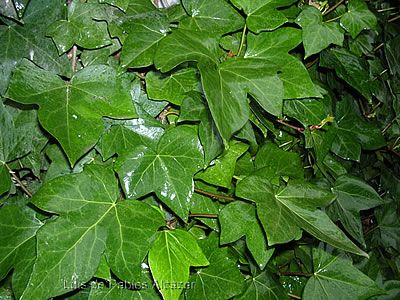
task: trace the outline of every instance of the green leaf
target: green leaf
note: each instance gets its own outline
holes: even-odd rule
[[[5,193],[9,191],[11,187],[11,183],[12,184],[9,172],[5,165],[6,164],[0,163],[0,196]]]
[[[185,221],[187,220],[190,203],[194,187],[192,176],[203,166],[203,151],[194,128],[186,126],[179,126],[167,131],[161,138],[156,148],[152,148],[144,145],[138,145],[129,152],[122,155],[116,162],[116,168],[126,194],[128,198],[138,198],[146,195],[155,191],[159,198],[174,212]]]
[[[218,215],[219,213],[219,205],[217,201],[213,201],[208,197],[201,195],[197,193],[194,193],[192,199],[191,203],[190,212],[193,214],[214,214]],[[217,218],[211,218],[195,217],[198,219],[203,223],[214,230],[218,232],[220,230]]]
[[[214,32],[225,33],[237,31],[243,27],[244,21],[242,17],[230,4],[223,0],[216,0],[212,1],[204,0],[183,0],[182,4],[189,17],[180,20],[179,27],[184,29]]]
[[[29,247],[30,241],[35,239],[36,232],[43,224],[36,216],[33,210],[24,206],[13,205],[6,205],[0,208],[0,279],[3,279],[12,268],[22,260],[24,256],[24,252],[30,249]]]
[[[348,11],[340,18],[340,23],[343,28],[350,33],[354,39],[362,30],[367,29],[375,29],[377,24],[377,20],[375,16],[372,12],[368,10],[368,6],[364,1],[360,0],[350,0],[347,5]]]
[[[289,100],[284,102],[284,111],[285,115],[292,117],[296,119],[304,125],[302,126],[310,126],[320,124],[323,119],[327,117],[328,113],[327,111],[326,104],[322,100],[316,99],[303,99],[299,100]]]
[[[217,63],[219,56],[219,46],[218,41],[214,34],[202,31],[200,33],[182,29],[172,30],[172,33],[163,39],[158,46],[154,59],[155,66],[162,72],[167,72],[184,62],[193,61],[200,63]]]
[[[86,300],[113,300],[117,299],[136,300],[140,299],[153,300],[159,300],[159,295],[153,290],[149,286],[145,286],[143,289],[137,290],[130,290],[129,284],[133,285],[132,288],[135,288],[136,283],[131,284],[132,283],[122,283],[128,287],[126,288],[121,287],[119,283],[116,282],[109,288],[102,285],[97,286],[95,283],[90,290],[89,296]]]
[[[126,87],[127,83],[121,78],[116,76],[116,71],[110,67],[100,65],[87,67],[74,75],[70,82],[66,84],[62,79],[53,73],[40,69],[25,59],[14,72],[7,94],[9,98],[24,104],[39,104],[39,120],[42,126],[58,140],[66,153],[71,164],[75,163],[80,157],[93,147],[99,138],[103,127],[102,117],[107,116],[115,118],[121,118],[134,117],[135,115],[130,94]]]
[[[246,23],[249,29],[255,33],[259,33],[260,31],[267,30],[272,31],[279,27],[288,21],[285,15],[279,8],[285,7],[290,5],[297,1],[293,0],[286,0],[282,1],[274,0],[269,0],[265,1],[261,0],[233,0],[232,3],[236,6],[243,9],[247,16]]]
[[[99,0],[100,3],[107,3],[109,4],[117,7],[123,11],[126,12],[127,9],[131,1],[129,0]]]
[[[333,192],[336,193],[337,197],[336,201],[330,207],[334,212],[336,219],[339,219],[346,230],[358,241],[364,245],[364,241],[362,228],[359,211],[370,209],[384,203],[381,198],[373,188],[364,182],[356,178],[344,175],[338,178],[335,183],[333,188]]]
[[[383,291],[378,288],[375,282],[352,265],[351,260],[346,257],[340,256],[334,256],[321,249],[315,248],[313,251],[313,267],[314,265],[313,275],[308,281],[303,293],[304,300],[313,299],[366,299],[374,295],[381,294]]]
[[[28,58],[36,64],[45,69],[62,75],[69,76],[71,72],[71,68],[66,56],[59,57],[53,42],[50,38],[45,37],[45,33],[50,23],[54,22],[63,16],[65,9],[64,4],[58,1],[48,0],[31,0],[28,6],[23,20],[24,26],[15,24],[8,26],[0,26],[0,43],[2,46],[0,50],[0,67],[1,71],[0,84],[0,95],[4,95],[8,85],[10,76],[13,69],[22,58]]]
[[[397,210],[393,209],[394,205],[393,201],[386,204],[380,207],[375,210],[375,215],[378,226],[378,233],[377,233],[379,240],[378,240],[380,244],[387,248],[392,247],[398,251],[400,250],[400,221],[398,217]]]
[[[296,19],[296,23],[302,27],[303,31],[303,42],[305,50],[305,58],[317,53],[326,48],[331,44],[342,46],[344,38],[343,30],[340,27],[338,23],[334,22],[323,22],[322,14],[318,9],[312,6],[307,6]]]
[[[193,68],[186,68],[173,73],[166,76],[160,73],[156,72],[149,72],[146,76],[146,87],[148,95],[150,99],[159,100],[166,100],[172,103],[177,105],[181,105],[182,101],[187,97],[185,93],[192,91],[200,91],[200,84],[197,70]]]
[[[247,49],[245,54],[245,58],[251,58],[259,60],[266,60],[275,71],[280,72],[279,76],[283,83],[284,91],[284,99],[288,99],[312,97],[321,97],[320,93],[313,84],[307,71],[303,64],[296,58],[288,54],[289,51],[297,47],[301,42],[301,30],[289,27],[276,30],[272,32],[265,32],[257,35],[249,33],[247,37]],[[277,66],[276,69],[272,66]]]
[[[260,269],[264,269],[268,261],[271,257],[274,251],[267,248],[267,242],[262,228],[257,219],[255,207],[253,205],[241,202],[236,202],[229,204],[222,209],[219,216],[219,220],[221,228],[220,242],[222,245],[234,242],[244,236],[246,237],[246,244]]]
[[[199,243],[209,262],[209,266],[198,270],[190,277],[190,281],[193,285],[191,289],[188,290],[187,297],[189,300],[216,299],[229,299],[241,293],[243,286],[243,277],[238,268],[236,263],[229,254],[228,247],[218,248],[218,240],[215,234],[211,234],[206,240],[200,240]]]
[[[334,195],[328,191],[308,183],[298,183],[290,184],[282,190],[274,191],[273,187],[269,181],[265,178],[263,168],[260,171],[243,179],[237,186],[236,195],[242,198],[250,200],[255,202],[257,206],[257,214],[262,224],[267,235],[269,245],[273,245],[279,243],[285,243],[294,239],[300,238],[301,234],[300,227],[317,238],[330,244],[338,248],[360,255],[367,255],[350,241],[346,236],[328,217],[325,213],[317,208],[325,206],[334,199]]]
[[[210,184],[227,188],[230,189],[231,185],[232,178],[234,174],[236,162],[238,158],[246,152],[249,146],[240,142],[231,142],[228,149],[218,158],[214,160],[212,165],[209,166],[206,170],[202,172],[197,174],[195,178],[200,179]]]
[[[208,260],[204,255],[193,236],[187,232],[179,229],[171,231],[163,231],[159,232],[155,241],[149,253],[148,258],[151,271],[154,279],[164,299],[167,300],[178,299],[189,278],[189,266],[205,266],[209,264]]]
[[[237,299],[240,300],[252,300],[256,299],[275,300],[287,299],[288,297],[285,291],[281,285],[268,271],[264,271],[258,275],[250,278],[246,280],[244,293],[240,295]]]
[[[95,21],[107,17],[107,11],[106,9],[108,6],[96,3],[84,3],[77,0],[73,0],[69,6],[68,4],[68,20],[58,20],[49,26],[47,33],[54,41],[60,54],[65,52],[72,48],[73,45],[77,45],[84,48],[91,49],[97,49],[112,44],[112,42],[107,29],[107,24],[102,21]]]
[[[205,101],[199,93],[190,93],[183,101],[181,107],[181,112],[179,118],[179,122],[190,121],[200,121],[199,128],[199,134],[200,140],[204,150],[205,166],[208,166],[214,158],[215,158],[221,153],[223,149],[223,145],[222,140],[219,134],[210,112],[205,102]]]
[[[58,218],[48,221],[37,234],[37,259],[27,288],[22,295],[22,299],[47,298],[63,294],[78,287],[92,278],[97,270],[104,250],[108,261],[112,270],[119,278],[132,281],[140,277],[140,266],[149,248],[158,228],[164,224],[164,219],[161,213],[147,204],[136,201],[128,201],[117,202],[119,195],[118,183],[112,170],[103,166],[89,165],[81,174],[58,177],[48,182],[37,192],[32,200],[34,204],[43,210],[60,214]],[[136,243],[137,239],[142,242]]]

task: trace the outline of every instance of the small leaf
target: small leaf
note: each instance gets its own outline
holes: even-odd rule
[[[354,39],[362,30],[367,29],[375,29],[377,24],[377,20],[375,16],[372,12],[368,10],[367,4],[362,0],[350,0],[348,4],[348,11],[341,17],[340,22],[341,26],[349,32]]]
[[[190,266],[205,266],[209,264],[208,260],[204,255],[193,236],[187,232],[179,229],[171,231],[163,231],[159,232],[155,241],[149,253],[148,258],[153,277],[162,295],[165,300],[171,300],[178,299],[189,278],[189,270]]]
[[[14,72],[7,94],[9,98],[24,104],[39,104],[39,120],[45,129],[57,138],[67,155],[72,166],[84,154],[93,147],[99,138],[103,128],[102,116],[107,116],[115,118],[127,118],[135,116],[131,98],[122,78],[117,77],[116,72],[113,68],[100,65],[90,66],[75,74],[68,84],[55,74],[39,68],[25,59]]]
[[[342,46],[344,37],[343,31],[340,27],[338,23],[334,22],[328,23],[323,21],[322,15],[320,11],[316,8],[312,6],[307,6],[297,18],[295,22],[302,27],[303,31],[303,42],[305,50],[305,58],[317,53],[326,48],[331,44]]]
[[[246,280],[244,293],[240,295],[237,299],[240,300],[252,300],[256,299],[275,300],[280,300],[288,298],[287,294],[279,282],[275,279],[273,277],[268,271],[264,271],[258,275],[250,278]]]
[[[203,165],[203,153],[202,148],[197,136],[197,132],[192,128],[187,126],[179,126],[166,132],[161,138],[155,150],[145,145],[139,145],[119,157],[116,164],[116,168],[126,194],[128,198],[138,198],[146,195],[152,192],[156,192],[159,198],[177,214],[181,218],[185,221],[187,220],[190,204],[189,203],[193,193],[194,185],[192,177]]]
[[[340,256],[334,256],[321,249],[315,248],[313,250],[313,262],[314,270],[313,275],[308,281],[304,290],[303,297],[305,300],[312,299],[321,299],[321,297],[327,299],[366,299],[374,295],[382,294],[384,292],[379,289],[375,282],[352,265],[351,260],[346,257]]]

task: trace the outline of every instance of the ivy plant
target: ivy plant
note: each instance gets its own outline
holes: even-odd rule
[[[400,9],[393,0],[366,1],[362,0],[180,0],[9,0],[0,4],[0,299],[188,299],[400,299]]]

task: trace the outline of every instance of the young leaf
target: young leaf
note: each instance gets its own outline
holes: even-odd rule
[[[97,270],[103,252],[106,251],[108,261],[112,270],[119,278],[132,281],[139,277],[141,273],[140,265],[148,250],[158,228],[164,224],[164,219],[161,213],[147,204],[136,201],[129,201],[117,202],[119,195],[118,184],[113,171],[105,167],[90,164],[81,174],[58,177],[46,183],[35,195],[32,202],[43,210],[60,214],[59,218],[47,222],[37,235],[37,259],[27,288],[22,295],[22,299],[47,298],[63,294],[83,284],[92,278]]]
[[[372,296],[384,293],[384,291],[380,290],[374,281],[353,266],[350,259],[341,255],[335,256],[332,255],[319,248],[313,248],[313,267],[314,265],[313,275],[308,281],[303,293],[303,298],[307,300],[310,299],[321,299],[321,297],[328,299],[366,299]]]
[[[159,232],[155,241],[149,253],[148,258],[151,271],[154,279],[165,300],[173,300],[178,299],[189,278],[189,266],[207,266],[209,263],[193,236],[189,233],[179,229],[171,231],[163,231]]]
[[[331,44],[342,46],[344,38],[343,30],[340,27],[338,23],[334,22],[323,22],[322,14],[318,9],[312,6],[307,6],[297,18],[296,23],[300,25],[303,30],[303,42],[305,50],[305,58],[317,53],[326,48]]]
[[[14,72],[7,94],[9,98],[24,104],[39,104],[39,120],[43,127],[58,140],[66,153],[72,166],[84,154],[93,147],[99,138],[103,128],[102,116],[107,116],[115,118],[124,118],[135,117],[135,114],[130,94],[127,90],[122,78],[117,77],[115,70],[110,67],[100,65],[87,67],[74,75],[69,83],[65,83],[62,79],[55,74],[39,68],[25,59]]]
[[[130,151],[119,157],[116,164],[116,168],[126,194],[128,198],[137,198],[148,194],[152,192],[156,192],[160,199],[169,207],[181,218],[185,221],[187,220],[190,205],[188,205],[193,193],[194,186],[192,177],[203,165],[203,151],[194,128],[186,126],[179,126],[166,132],[161,138],[156,149],[143,145],[139,145]]]
[[[257,214],[262,224],[267,235],[269,245],[273,245],[279,243],[285,243],[294,239],[300,238],[301,234],[300,227],[317,238],[341,249],[360,255],[368,255],[361,250],[352,242],[345,235],[329,218],[325,213],[317,208],[325,206],[336,197],[330,192],[305,182],[298,184],[290,184],[281,191],[275,192],[271,183],[267,180],[263,174],[263,168],[260,171],[243,179],[237,186],[236,192],[237,196],[256,202],[257,208]]]
[[[372,12],[368,10],[367,4],[362,0],[350,0],[348,4],[348,11],[341,17],[340,22],[341,26],[349,32],[354,39],[363,29],[375,29],[377,24],[377,20],[375,16]]]

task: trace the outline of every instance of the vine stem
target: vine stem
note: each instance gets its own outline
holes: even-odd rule
[[[219,216],[216,214],[190,214],[189,217],[194,217],[209,218],[216,218]]]
[[[302,298],[298,296],[290,293],[288,293],[288,296],[291,298],[300,300]]]
[[[327,15],[333,11],[340,5],[345,1],[343,0],[341,0],[338,2],[326,11],[323,15]]]
[[[22,182],[15,173],[16,172],[12,171],[10,167],[5,163],[4,164],[8,171],[11,175],[13,178],[24,192],[28,197],[32,197],[32,194]]]
[[[204,191],[200,189],[195,188],[194,190],[196,193],[204,195],[210,197],[220,199],[231,201],[234,201],[239,200],[238,198],[226,196],[212,193]]]
[[[325,23],[327,23],[335,21],[341,18],[343,16],[341,15],[336,17],[335,17],[331,19],[325,21]]]
[[[298,127],[290,124],[281,119],[277,119],[276,121],[281,124],[293,129],[301,133],[304,133],[304,128]]]
[[[247,26],[246,23],[243,29],[240,45],[238,51],[237,56],[240,56],[241,53],[244,45],[244,42],[246,34],[247,28]]]
[[[71,63],[72,70],[75,74],[77,67],[77,47],[75,44],[72,49],[72,60],[71,58],[72,62]]]

